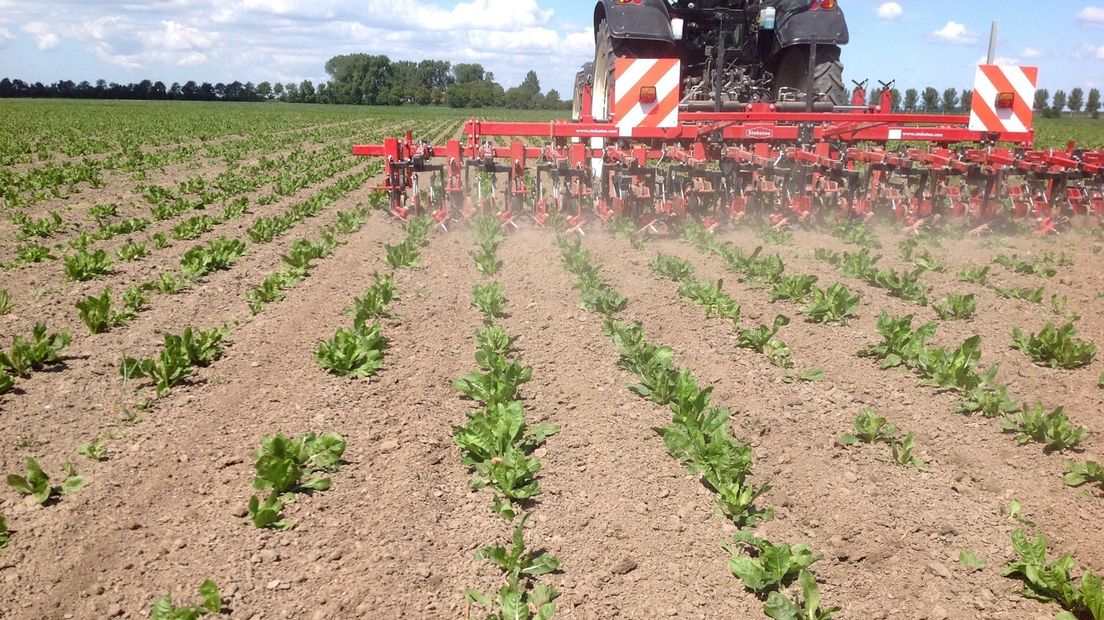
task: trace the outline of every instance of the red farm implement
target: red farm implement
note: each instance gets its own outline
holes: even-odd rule
[[[655,88],[633,75],[633,63],[656,63],[655,59],[617,59],[616,91],[622,93],[608,120],[597,121],[584,112],[578,120],[547,122],[494,122],[472,119],[464,125],[464,139],[433,146],[410,135],[385,140],[383,144],[354,146],[353,154],[386,159],[382,190],[387,193],[390,215],[404,221],[413,213],[428,213],[443,230],[476,214],[495,216],[507,227],[526,217],[537,226],[582,232],[587,224],[619,216],[631,219],[642,232],[675,227],[690,217],[711,228],[750,219],[781,227],[814,220],[890,218],[911,229],[948,218],[983,231],[996,220],[1023,219],[1043,235],[1058,229],[1073,216],[1088,215],[1104,221],[1104,153],[1079,150],[1071,142],[1065,150],[1035,150],[1030,108],[1037,70],[1030,68],[980,66],[970,116],[891,113],[891,84],[883,84],[876,104],[867,104],[860,84],[850,105],[798,101],[726,105],[719,111],[673,99],[657,100]],[[590,110],[590,87],[582,88],[582,110]]]

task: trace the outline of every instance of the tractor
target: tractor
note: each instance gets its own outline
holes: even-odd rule
[[[847,91],[843,81],[840,45],[847,44],[849,36],[844,14],[834,0],[601,0],[594,7],[595,58],[577,73],[573,101],[573,120],[591,119],[598,121],[610,119],[616,59],[623,58],[677,58],[681,64],[681,109],[688,111],[716,111],[743,110],[747,103],[774,102],[781,111],[813,110],[828,111],[846,104]],[[592,94],[588,110],[583,93],[588,85]]]

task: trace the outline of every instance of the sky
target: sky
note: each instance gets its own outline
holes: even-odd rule
[[[570,96],[575,71],[594,54],[591,29],[592,0],[263,0],[0,0],[0,76],[47,83],[58,80],[135,82],[142,80],[231,82],[325,80],[324,62],[334,55],[361,52],[387,55],[393,60],[437,59],[481,63],[506,87],[518,84],[529,70],[537,70],[543,89],[556,88],[565,99]],[[1035,2],[1020,0],[838,0],[848,19],[852,40],[843,50],[846,80],[896,80],[898,88],[968,88],[973,82],[974,66],[985,59],[991,21],[1000,20],[998,63],[1039,66],[1041,88],[1060,89],[1104,87],[1104,0]]]

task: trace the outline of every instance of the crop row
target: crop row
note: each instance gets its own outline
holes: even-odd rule
[[[469,412],[465,424],[453,427],[453,439],[461,449],[462,461],[474,474],[469,486],[474,489],[490,488],[493,494],[492,511],[511,522],[522,513],[514,530],[510,546],[488,545],[477,549],[476,559],[489,562],[501,570],[504,583],[497,591],[485,592],[470,588],[465,591],[468,600],[492,610],[485,618],[551,618],[556,610],[557,591],[549,585],[536,583],[536,577],[559,570],[559,560],[547,552],[529,553],[525,545],[524,528],[531,513],[521,511],[541,493],[538,475],[542,464],[532,452],[559,429],[556,425],[545,423],[529,426],[525,418],[525,404],[518,396],[519,387],[532,379],[532,368],[522,364],[513,346],[517,338],[495,321],[507,315],[508,308],[503,286],[497,282],[473,284],[471,305],[483,314],[484,324],[475,334],[477,368],[456,379],[452,385],[463,396],[479,405],[479,409]],[[484,218],[476,222],[476,250],[470,253],[482,275],[493,275],[503,266],[496,253],[504,238],[497,218]]]
[[[579,240],[561,237],[557,239],[564,267],[577,278],[576,286],[583,299],[583,305],[606,316],[604,329],[621,354],[619,366],[635,375],[639,382],[628,389],[658,405],[668,407],[672,415],[671,424],[656,429],[671,456],[700,478],[713,493],[720,512],[740,529],[724,547],[729,553],[729,568],[747,589],[762,600],[764,613],[773,618],[805,618],[813,620],[829,620],[838,608],[820,606],[819,587],[809,567],[820,559],[806,544],[776,544],[755,536],[749,529],[759,522],[773,517],[773,510],[755,504],[771,488],[769,483],[755,484],[751,481],[753,458],[751,447],[733,436],[727,425],[732,414],[728,409],[711,405],[712,387],[702,388],[689,370],[676,367],[673,349],[648,343],[640,322],[627,323],[614,318],[628,303],[604,278]],[[721,307],[727,306],[731,318],[732,306],[722,301]],[[795,582],[798,590],[790,593],[789,588]]]

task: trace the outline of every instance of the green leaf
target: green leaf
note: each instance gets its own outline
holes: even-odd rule
[[[978,570],[984,567],[986,563],[985,560],[968,550],[960,550],[959,557],[959,562],[962,567],[971,570]]]
[[[71,494],[81,489],[85,483],[85,479],[81,476],[72,476],[68,478],[61,484],[60,489],[61,494],[66,495]]]
[[[218,586],[211,580],[205,580],[201,585],[199,592],[203,601],[202,606],[208,611],[212,613],[219,613],[222,608],[223,602]]]

